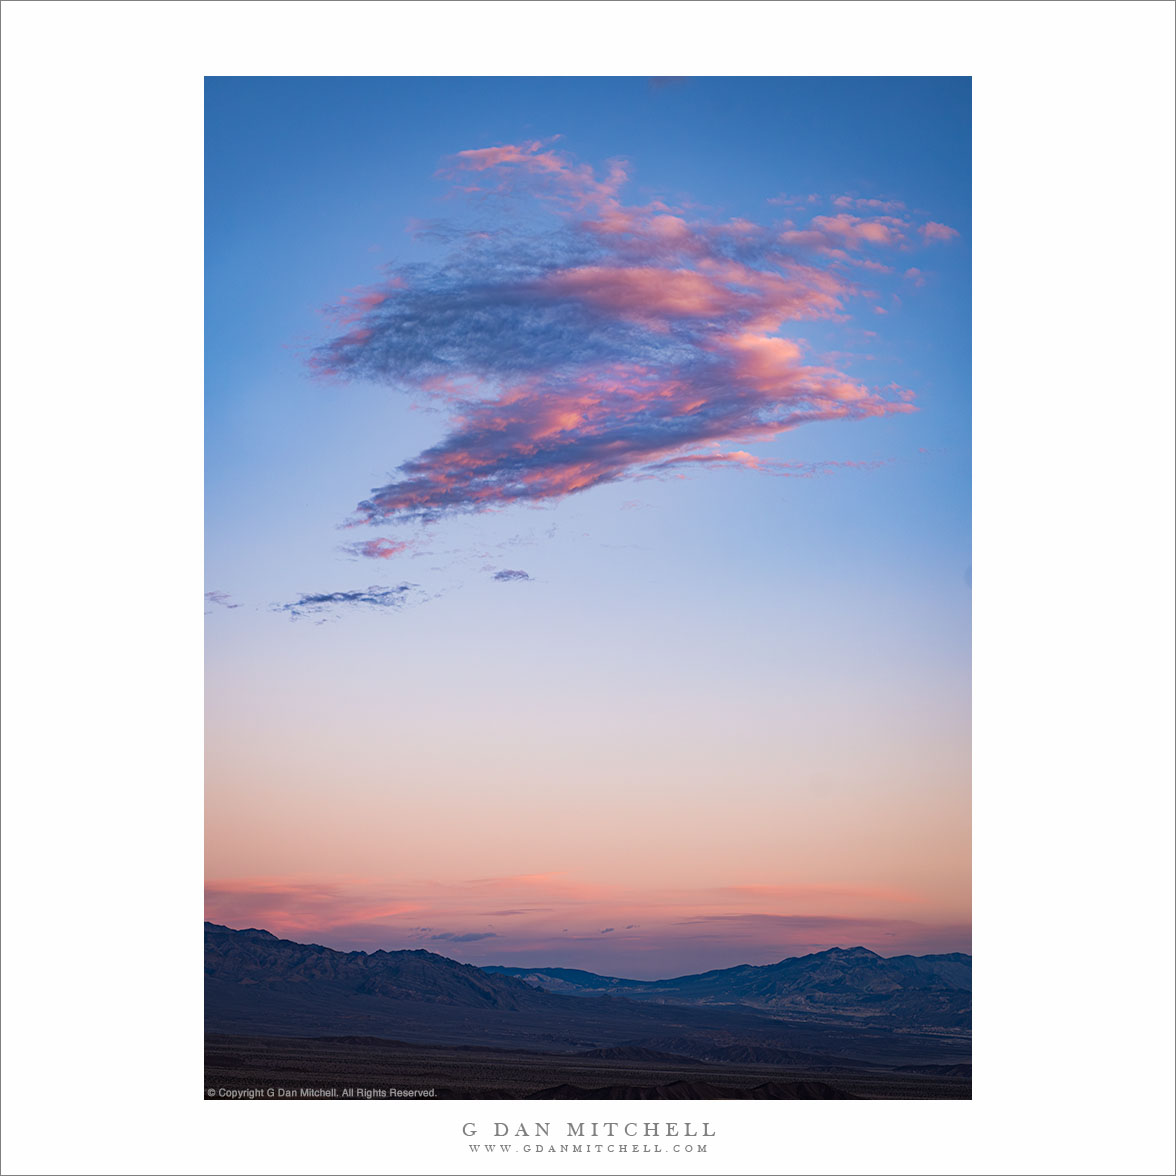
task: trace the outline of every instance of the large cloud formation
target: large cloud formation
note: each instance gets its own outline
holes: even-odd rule
[[[359,503],[354,522],[378,524],[557,499],[610,481],[661,476],[684,465],[728,465],[788,474],[787,464],[758,461],[734,446],[767,440],[809,422],[858,419],[912,411],[909,392],[867,387],[833,368],[807,359],[800,343],[784,334],[790,325],[814,319],[844,320],[863,275],[892,270],[882,258],[951,239],[955,230],[935,222],[920,224],[898,203],[838,197],[833,214],[813,216],[806,226],[707,219],[657,201],[627,206],[619,196],[629,177],[625,164],[613,162],[602,177],[549,146],[534,142],[459,152],[443,171],[485,214],[481,227],[421,224],[416,231],[449,246],[444,262],[402,266],[384,284],[352,294],[336,308],[342,333],[315,352],[311,363],[320,373],[382,382],[440,401],[450,414],[448,435],[401,466],[396,478]]]

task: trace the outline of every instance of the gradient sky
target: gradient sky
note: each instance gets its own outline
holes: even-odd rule
[[[337,947],[424,947],[468,962],[575,966],[623,976],[656,977],[857,944],[890,953],[970,950],[969,714],[970,558],[970,84],[968,79],[261,79],[208,79],[206,92],[207,918]]]

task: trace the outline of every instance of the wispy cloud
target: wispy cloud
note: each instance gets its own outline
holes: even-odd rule
[[[414,915],[420,908],[419,901],[407,900],[385,888],[373,888],[360,879],[346,878],[313,881],[277,876],[209,880],[205,886],[206,918],[237,928],[256,927],[284,936],[326,938],[332,927],[367,927]]]
[[[340,610],[358,607],[378,609],[398,609],[403,607],[417,586],[412,584],[403,584],[393,587],[371,586],[366,589],[304,594],[294,601],[273,606],[278,611],[286,612],[293,618],[326,614],[338,614]]]
[[[529,581],[533,578],[526,572],[521,570],[503,569],[495,573],[493,577],[494,581],[505,582]]]
[[[860,197],[848,195],[840,195],[833,198],[832,202],[834,206],[841,208],[850,208],[867,211],[877,214],[892,214],[904,212],[906,207],[903,202],[895,200],[887,200],[870,197]]]
[[[344,545],[343,550],[355,556],[371,559],[390,559],[411,549],[414,545],[412,541],[398,541],[385,537],[362,541]]]
[[[921,226],[920,231],[926,242],[939,241],[949,241],[958,236],[958,231],[944,224],[932,221]]]
[[[853,210],[813,216],[806,226],[702,218],[657,200],[635,206],[622,201],[630,167],[613,160],[600,173],[545,142],[461,150],[440,172],[475,203],[483,223],[472,227],[436,222],[417,224],[416,233],[450,247],[442,263],[401,266],[380,286],[352,293],[335,309],[342,332],[316,352],[311,363],[321,374],[383,382],[434,402],[450,415],[446,437],[400,466],[397,477],[359,502],[352,524],[374,524],[553,501],[602,484],[664,474],[668,463],[706,465],[706,451],[767,441],[809,422],[858,420],[914,410],[908,396],[869,386],[807,355],[802,341],[784,333],[805,321],[845,322],[862,291],[855,274],[892,271],[881,257],[955,235],[936,221],[920,225],[896,203],[851,198]],[[383,547],[355,553],[384,558],[396,553]]]
[[[818,194],[797,195],[783,192],[768,198],[766,202],[770,205],[793,207],[816,204],[820,202],[821,198]]]
[[[221,591],[214,591],[205,592],[204,599],[206,604],[218,606],[230,609],[235,609],[240,607],[239,603],[233,602],[230,595]],[[208,612],[213,610],[206,610]]]
[[[745,469],[780,477],[799,478],[812,478],[844,469],[859,470],[874,470],[889,464],[892,459],[879,459],[868,461],[852,461],[790,462],[757,457],[745,451],[735,451],[685,455],[668,459],[648,467],[651,474],[664,473],[691,466],[720,466]]]

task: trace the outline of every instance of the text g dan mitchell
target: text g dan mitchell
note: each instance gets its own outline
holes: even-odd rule
[[[674,1122],[603,1121],[599,1122],[569,1122],[555,1125],[558,1139],[561,1126],[563,1138],[591,1139],[691,1139],[714,1138],[715,1134],[709,1122]],[[468,1122],[462,1125],[462,1133],[467,1137],[483,1136],[498,1139],[540,1139],[552,1137],[552,1122],[509,1123],[497,1121],[487,1125]]]

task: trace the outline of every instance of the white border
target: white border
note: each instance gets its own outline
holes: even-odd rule
[[[341,1111],[327,1105],[242,1110],[200,1101],[200,638],[200,407],[202,75],[207,74],[950,74],[975,76],[976,470],[975,562],[977,1091],[973,1103],[690,1105],[690,1116],[718,1122],[722,1144],[706,1162],[529,1162],[532,1171],[1148,1173],[1172,1171],[1172,397],[1173,7],[1166,3],[63,3],[10,0],[4,6],[4,881],[4,1172],[441,1172],[521,1169],[464,1166],[458,1124],[514,1116],[474,1102]]]

